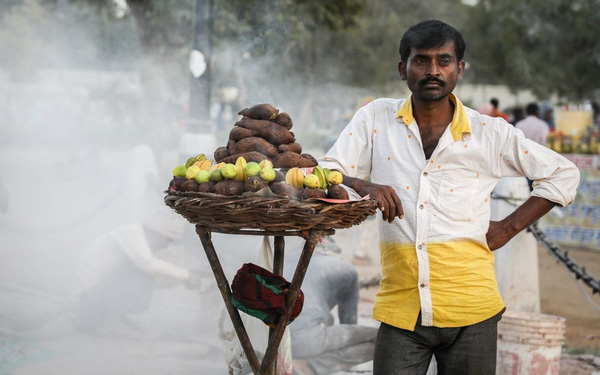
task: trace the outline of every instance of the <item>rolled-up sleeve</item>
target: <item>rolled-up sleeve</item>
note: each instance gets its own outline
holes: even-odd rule
[[[580,173],[576,166],[567,160],[572,165],[564,167],[558,167],[546,178],[542,180],[538,180],[534,181],[531,195],[547,199],[563,206],[573,203],[576,193],[576,189],[579,183],[580,177]]]
[[[504,137],[505,142],[502,149],[502,159],[500,163],[502,175],[523,175],[534,181],[531,195],[546,199],[563,206],[567,205],[573,202],[580,179],[580,172],[574,164],[563,156],[546,147],[526,138],[521,130],[509,127]]]

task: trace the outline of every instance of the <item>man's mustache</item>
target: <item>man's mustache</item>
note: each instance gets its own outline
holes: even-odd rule
[[[429,77],[425,78],[420,81],[419,82],[420,85],[424,85],[430,82],[436,82],[440,84],[440,86],[444,87],[448,84],[446,82],[436,77]]]

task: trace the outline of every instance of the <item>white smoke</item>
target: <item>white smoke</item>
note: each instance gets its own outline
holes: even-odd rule
[[[121,43],[130,43],[131,54],[101,49],[97,43],[102,26],[95,13],[58,0],[54,13],[33,1],[26,1],[1,16],[6,26],[0,33],[0,45],[13,41],[14,49],[2,48],[0,71],[0,319],[0,374],[158,374],[227,373],[217,333],[217,317],[224,306],[194,227],[188,223],[184,237],[156,256],[196,273],[203,279],[197,290],[171,280],[160,280],[153,290],[148,308],[134,317],[131,327],[120,325],[94,333],[78,329],[74,322],[82,279],[81,265],[91,241],[119,226],[137,221],[145,206],[163,206],[163,191],[167,188],[173,167],[184,162],[177,143],[186,131],[188,88],[183,54],[158,67],[141,58],[131,20],[113,24],[123,30]],[[306,151],[320,157],[329,135],[336,135],[344,115],[352,112],[365,92],[344,91],[327,84],[316,89],[315,106],[306,121],[301,121],[304,87],[295,78],[273,85],[264,60],[238,56],[239,48],[222,46],[215,52],[214,102],[221,106],[213,111],[221,121],[221,127],[215,126],[215,138],[223,146],[241,108],[266,101],[289,113],[295,121],[295,135]],[[261,237],[214,235],[213,240],[230,281],[243,262],[256,260]],[[23,22],[29,17],[40,19],[40,23]],[[116,10],[125,13],[121,0]]]

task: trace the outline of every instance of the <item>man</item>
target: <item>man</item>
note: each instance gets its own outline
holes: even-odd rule
[[[514,125],[515,124],[526,117],[525,116],[524,110],[521,106],[517,106],[513,108],[512,113],[512,118],[509,122]]]
[[[547,136],[549,132],[549,125],[544,121],[539,118],[540,114],[539,106],[535,103],[529,103],[526,108],[527,117],[519,122],[515,123],[515,127],[521,130],[525,136],[527,138],[541,145],[546,146],[547,140]],[[530,190],[533,190],[533,180],[527,178],[527,180]]]
[[[555,124],[554,113],[554,108],[552,104],[548,101],[545,101],[541,103],[540,110],[540,115],[539,117],[548,124],[550,130],[552,130],[556,128]]]
[[[303,282],[302,288],[305,298],[302,312],[290,326],[294,374],[300,375],[326,375],[349,369],[356,365],[371,361],[373,357],[377,328],[357,324],[359,294],[358,273],[351,263],[335,255],[330,255],[317,250],[313,256]],[[291,280],[301,252],[299,248],[298,251],[287,254],[284,270],[285,277]],[[331,311],[336,305],[339,324],[334,324],[335,319]]]
[[[464,72],[464,42],[460,33],[450,26],[439,21],[426,21],[408,28],[400,43],[399,73],[413,94],[406,100],[379,98],[358,111],[331,149],[318,163],[325,168],[340,170],[344,175],[344,183],[363,196],[369,195],[377,201],[382,219],[379,224],[382,277],[372,317],[381,322],[375,347],[374,375],[424,374],[433,354],[436,358],[439,373],[447,374],[495,374],[497,324],[505,308],[495,281],[493,251],[501,247],[522,230],[537,220],[557,204],[563,206],[573,202],[579,179],[578,169],[562,156],[525,138],[521,132],[502,119],[486,116],[464,106],[452,92]],[[489,196],[500,177],[524,175],[535,181],[531,197],[509,216],[499,222],[490,222]]]
[[[500,117],[504,119],[504,120],[508,122],[509,120],[509,116],[505,113],[499,110],[499,101],[497,98],[493,98],[489,101],[492,106],[492,110],[491,115],[493,117]]]
[[[525,137],[541,145],[546,146],[546,139],[549,132],[549,125],[540,118],[540,113],[539,106],[535,103],[531,103],[527,105],[526,110],[527,116],[523,119],[515,123],[515,127],[519,129],[524,133]]]
[[[76,323],[80,329],[90,333],[107,334],[133,329],[134,334],[141,333],[134,317],[148,310],[155,280],[176,280],[183,283],[190,288],[197,288],[201,281],[199,276],[179,266],[159,258],[154,254],[166,248],[174,241],[180,238],[184,231],[185,221],[179,217],[168,207],[159,206],[148,212],[141,224],[126,224],[113,229],[92,241],[82,255],[81,264],[79,268],[81,284],[81,294],[75,312]]]

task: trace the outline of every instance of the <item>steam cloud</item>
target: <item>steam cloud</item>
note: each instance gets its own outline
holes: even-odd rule
[[[138,220],[144,208],[163,205],[162,198],[174,166],[183,162],[177,143],[186,130],[188,78],[178,57],[156,66],[155,60],[142,60],[131,21],[109,26],[122,29],[115,51],[102,49],[97,43],[103,26],[95,14],[59,0],[55,15],[31,1],[23,3],[18,14],[2,14],[7,28],[0,33],[0,43],[16,42],[12,51],[3,48],[0,75],[0,341],[0,373],[27,374],[106,373],[182,374],[227,372],[218,335],[218,314],[224,308],[199,240],[188,222],[184,237],[156,256],[198,273],[203,279],[202,287],[195,291],[170,280],[161,280],[154,287],[148,309],[134,318],[137,328],[90,333],[80,329],[74,324],[77,304],[85,274],[82,267],[90,242],[114,228]],[[215,49],[214,134],[217,144],[224,145],[241,107],[269,101],[294,118],[296,136],[307,152],[319,157],[324,151],[328,140],[341,130],[339,122],[366,93],[328,85],[315,88],[315,98],[308,117],[303,107],[306,88],[292,75],[272,87],[272,73],[265,69],[272,61],[239,56],[240,47],[221,45]],[[230,279],[243,262],[256,261],[262,238],[217,235],[213,237],[226,273]],[[44,20],[19,29],[19,14]],[[298,241],[288,239],[289,246],[298,246]]]

